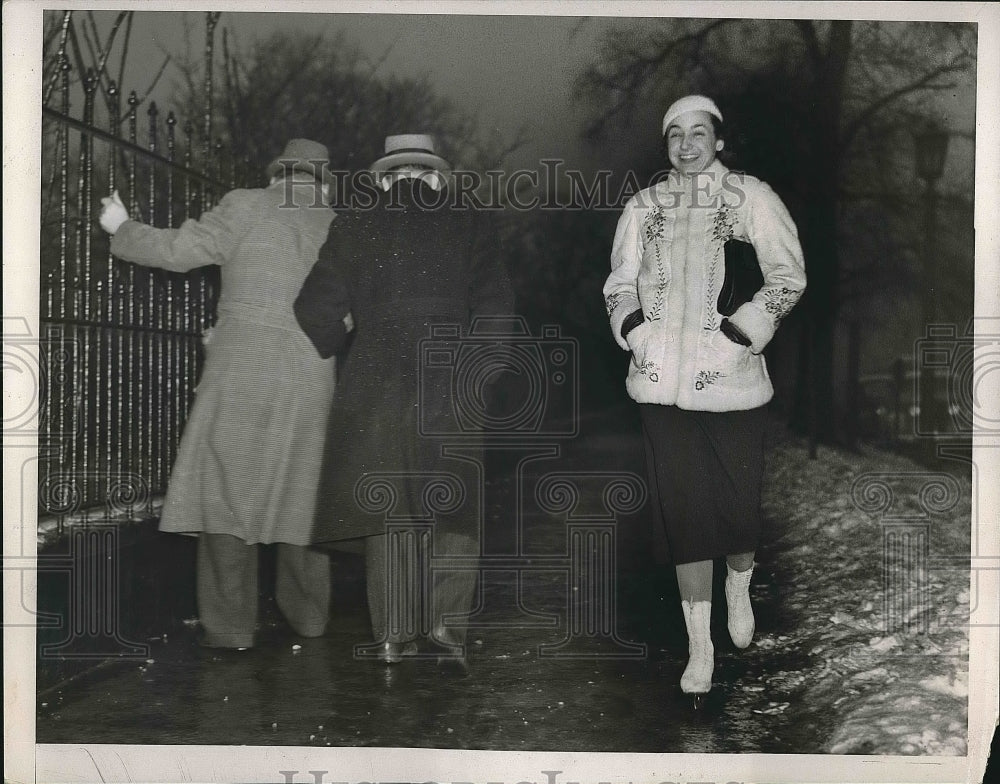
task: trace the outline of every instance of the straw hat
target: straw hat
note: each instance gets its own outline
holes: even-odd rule
[[[429,135],[423,134],[403,134],[386,136],[383,156],[370,165],[371,172],[377,176],[399,166],[410,164],[428,167],[446,175],[450,172],[450,164],[435,153],[433,138]]]

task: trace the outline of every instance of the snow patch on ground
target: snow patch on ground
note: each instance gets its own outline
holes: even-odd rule
[[[921,495],[921,486],[932,480],[929,470],[897,455],[869,449],[859,454],[820,448],[817,460],[808,460],[805,443],[786,437],[768,453],[768,479],[764,497],[765,516],[780,533],[773,552],[782,608],[796,618],[795,632],[781,644],[765,635],[754,641],[758,647],[802,651],[813,660],[790,707],[781,709],[790,717],[832,728],[825,749],[834,754],[904,755],[966,755],[967,749],[969,562],[971,523],[971,480],[960,462],[948,467],[959,488],[958,502],[938,514]],[[925,558],[913,557],[916,551],[887,546],[887,534],[897,522],[927,523]],[[874,476],[889,489],[886,497],[858,498],[857,482]],[[822,717],[812,713],[823,705]]]

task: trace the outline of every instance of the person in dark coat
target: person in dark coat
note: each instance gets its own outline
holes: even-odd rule
[[[435,154],[432,138],[419,133],[387,137],[384,156],[373,164],[375,200],[372,208],[344,212],[334,224],[295,303],[296,318],[322,357],[340,353],[347,347],[351,317],[355,327],[342,369],[327,438],[329,446],[319,493],[314,539],[317,543],[364,541],[366,580],[373,633],[381,658],[390,663],[415,650],[419,636],[440,644],[462,646],[465,635],[461,617],[469,612],[476,583],[475,558],[479,552],[481,457],[474,426],[461,419],[462,394],[482,391],[453,389],[459,347],[476,317],[510,313],[513,293],[499,254],[498,236],[487,214],[453,205],[448,189],[449,163]],[[397,553],[389,567],[386,521],[433,521],[433,553],[473,559],[470,568],[434,572],[431,635],[387,615],[397,595],[387,589],[387,579],[398,585],[414,577],[397,572],[421,568]],[[456,451],[443,449],[444,441],[435,434],[449,431],[449,423],[457,428],[462,446]],[[407,613],[429,597],[411,594]]]

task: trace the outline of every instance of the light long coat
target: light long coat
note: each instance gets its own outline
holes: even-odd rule
[[[310,540],[327,420],[335,384],[333,361],[321,359],[296,322],[291,306],[321,247],[335,213],[323,205],[314,180],[300,181],[284,181],[263,189],[232,191],[198,220],[188,220],[177,229],[156,229],[134,221],[125,222],[112,238],[112,253],[128,261],[180,272],[215,263],[222,268],[218,321],[207,344],[205,363],[172,472],[160,524],[161,531],[231,534],[250,544],[280,542],[305,546]]]

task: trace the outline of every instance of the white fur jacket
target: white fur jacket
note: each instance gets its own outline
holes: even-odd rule
[[[630,396],[638,402],[672,405],[691,410],[714,411],[745,410],[766,404],[774,394],[762,353],[779,324],[799,299],[807,285],[803,259],[796,228],[784,204],[767,184],[747,174],[731,171],[716,160],[704,172],[685,176],[672,171],[665,180],[636,194],[626,205],[618,223],[604,295],[614,337],[623,349],[633,351],[626,384]],[[731,315],[729,320],[751,340],[749,348],[732,341],[719,330],[722,319],[716,304],[725,278],[724,243],[731,238],[753,244],[764,279],[763,288]],[[621,327],[626,317],[641,307],[645,320],[622,338]]]

